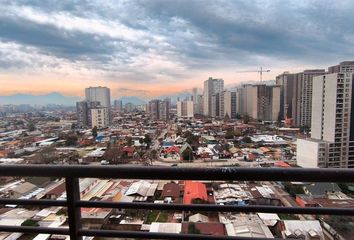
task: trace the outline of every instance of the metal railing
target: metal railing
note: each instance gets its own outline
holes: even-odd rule
[[[44,200],[0,199],[0,204],[30,205],[39,206],[62,206],[68,208],[68,222],[69,228],[54,228],[15,226],[0,226],[0,232],[43,233],[51,234],[70,235],[70,239],[80,239],[84,236],[109,237],[154,239],[254,239],[245,237],[236,237],[189,234],[156,233],[133,231],[127,231],[92,229],[83,229],[81,223],[81,207],[88,207],[130,209],[138,209],[161,210],[222,212],[249,213],[255,212],[272,213],[330,215],[349,215],[354,216],[354,208],[285,207],[273,206],[243,206],[200,204],[189,205],[175,204],[135,203],[114,202],[102,201],[86,201],[80,200],[79,178],[103,178],[126,179],[165,180],[198,180],[221,181],[267,181],[322,182],[352,182],[354,178],[354,169],[308,169],[252,168],[234,168],[230,167],[216,168],[143,167],[109,166],[75,166],[31,165],[0,165],[0,176],[14,176],[61,177],[65,178],[67,198],[66,200]]]

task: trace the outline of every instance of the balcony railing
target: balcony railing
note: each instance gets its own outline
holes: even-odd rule
[[[131,209],[167,210],[221,212],[250,213],[254,212],[273,213],[300,214],[333,215],[354,215],[354,209],[348,208],[289,207],[265,206],[244,206],[197,204],[192,205],[174,204],[136,203],[130,203],[99,201],[86,201],[80,200],[79,178],[103,178],[126,179],[167,180],[198,180],[221,181],[268,181],[323,182],[352,182],[354,178],[354,169],[308,169],[252,168],[234,168],[230,167],[214,168],[190,168],[168,167],[152,167],[100,166],[64,166],[42,165],[0,165],[0,176],[25,176],[48,177],[65,177],[67,200],[42,200],[0,199],[0,204],[30,205],[39,206],[62,206],[68,208],[68,222],[69,228],[55,228],[12,226],[0,226],[0,232],[43,233],[51,234],[70,235],[70,239],[81,239],[85,236],[154,239],[253,239],[242,237],[223,237],[192,234],[152,233],[147,232],[89,229],[82,228],[81,221],[81,207],[88,207]]]

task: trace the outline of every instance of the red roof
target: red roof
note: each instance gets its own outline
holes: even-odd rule
[[[130,146],[125,146],[123,149],[124,152],[133,153],[134,153],[135,149],[134,147]]]
[[[169,197],[178,198],[180,195],[180,186],[178,184],[174,183],[167,183],[163,186],[163,190],[161,196],[164,197]]]
[[[275,166],[280,167],[286,168],[291,167],[290,165],[283,161],[277,161],[276,163],[275,161]]]
[[[184,190],[183,204],[191,204],[193,199],[199,199],[207,201],[208,198],[205,184],[204,184],[200,182],[189,181],[185,181]]]
[[[176,146],[172,146],[164,150],[165,153],[174,153],[172,152],[179,153],[180,152],[180,148]]]
[[[249,161],[254,161],[255,159],[255,155],[251,153],[249,153],[248,156]]]
[[[62,194],[66,190],[65,183],[61,183],[61,184],[57,186],[48,192],[46,193],[49,195],[53,195],[58,196]]]

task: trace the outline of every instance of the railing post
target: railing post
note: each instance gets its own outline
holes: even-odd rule
[[[80,199],[79,179],[75,177],[67,177],[65,178],[66,186],[67,202],[68,216],[69,227],[70,237],[71,240],[82,240],[82,236],[79,236],[79,231],[81,228],[81,209],[77,207],[77,203]]]

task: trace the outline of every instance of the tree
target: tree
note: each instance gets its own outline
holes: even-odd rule
[[[127,137],[126,139],[127,143],[127,146],[132,146],[133,145],[133,141],[131,137]]]
[[[24,221],[21,225],[21,226],[34,227],[39,227],[38,221],[30,219],[28,219]]]
[[[65,138],[66,142],[66,146],[75,146],[77,144],[78,138],[75,134],[68,134],[70,135],[66,135]]]
[[[290,195],[294,197],[299,194],[303,194],[305,193],[302,186],[299,185],[295,185],[289,182],[284,182],[283,184],[285,189]]]
[[[35,126],[33,122],[29,122],[27,126],[28,131],[30,131],[31,132],[35,130]]]
[[[97,133],[97,126],[94,126],[92,129],[92,135],[95,139],[96,138],[98,134]]]
[[[143,142],[147,145],[147,149],[148,147],[149,149],[152,142],[152,140],[149,134],[145,134],[143,141],[145,141]]]
[[[242,142],[247,143],[251,143],[252,141],[250,137],[246,136],[247,137],[242,138]]]
[[[246,114],[244,115],[243,116],[243,122],[244,124],[248,124],[250,120],[250,117]]]
[[[189,161],[193,160],[193,154],[192,150],[188,147],[182,152],[182,156],[183,160],[187,160]]]
[[[191,234],[200,234],[200,230],[196,228],[196,227],[194,223],[189,223],[188,226],[188,233]]]
[[[228,139],[233,139],[235,135],[234,131],[231,129],[227,129],[226,133],[225,134],[225,138]]]

